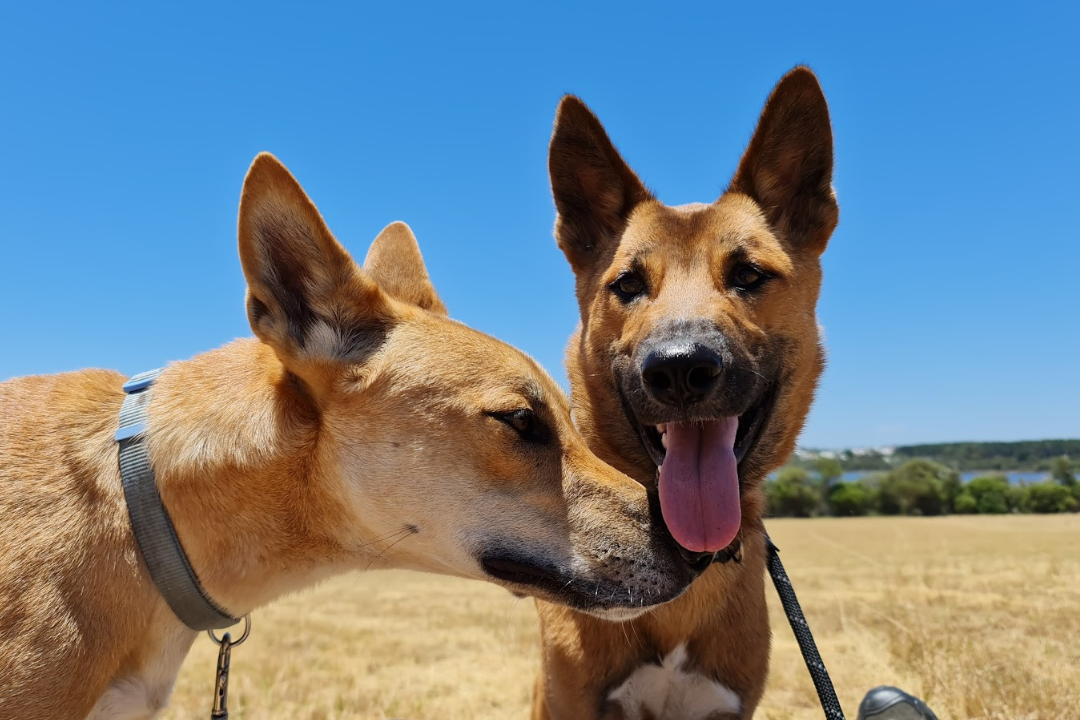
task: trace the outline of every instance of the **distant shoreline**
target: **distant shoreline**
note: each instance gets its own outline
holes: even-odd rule
[[[1005,476],[1010,485],[1023,485],[1041,482],[1051,479],[1048,471],[1015,470],[979,470],[977,471],[960,471],[961,481],[965,484],[978,477],[998,475]],[[839,479],[844,482],[853,482],[872,474],[887,471],[883,470],[859,470],[855,471],[845,471]]]
[[[972,476],[991,474],[1047,474],[1054,459],[1064,456],[1068,458],[1076,471],[1080,471],[1080,439],[1050,439],[1012,442],[964,442],[887,446],[867,448],[848,448],[836,450],[799,448],[789,463],[809,467],[821,459],[836,459],[844,472],[888,471],[911,459],[927,459]]]

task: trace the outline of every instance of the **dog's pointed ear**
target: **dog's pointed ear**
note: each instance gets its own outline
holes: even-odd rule
[[[447,311],[431,282],[415,236],[410,227],[403,222],[398,221],[390,224],[377,236],[369,250],[363,265],[364,272],[377,283],[385,292],[398,299],[442,315],[447,315]]]
[[[596,261],[614,248],[631,212],[638,204],[651,198],[651,194],[618,153],[598,119],[584,103],[575,96],[567,95],[560,101],[549,149],[549,172],[557,215],[555,233],[557,241],[576,273],[596,265]]]
[[[761,208],[770,223],[791,246],[820,254],[823,250],[838,221],[838,207],[832,185],[833,157],[833,141],[828,108],[823,92],[814,73],[808,68],[800,66],[793,69],[780,80],[767,101],[754,134],[742,158],[728,192],[737,192],[750,196]]]
[[[380,346],[395,318],[387,298],[374,281],[365,276],[345,249],[336,241],[318,211],[288,170],[273,156],[264,152],[255,159],[245,179],[239,212],[238,235],[241,262],[248,286],[247,309],[251,328],[262,341],[272,347],[285,366],[306,380],[330,363],[359,363]]]

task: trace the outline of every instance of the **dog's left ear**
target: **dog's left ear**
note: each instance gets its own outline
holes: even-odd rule
[[[791,247],[821,254],[838,222],[838,207],[832,186],[833,142],[827,103],[816,77],[810,69],[802,66],[793,69],[780,80],[767,101],[754,134],[742,158],[728,191],[743,193],[756,201],[772,226]]]
[[[447,309],[437,294],[431,282],[415,236],[407,224],[399,221],[390,224],[380,232],[370,248],[363,264],[363,269],[385,292],[398,299],[438,314],[447,315]]]

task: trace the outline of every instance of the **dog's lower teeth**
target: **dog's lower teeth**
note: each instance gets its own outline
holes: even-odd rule
[[[666,433],[662,433],[660,437],[661,443],[664,449],[667,450],[667,444],[668,446]]]

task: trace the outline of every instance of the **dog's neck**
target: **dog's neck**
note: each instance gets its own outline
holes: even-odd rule
[[[255,340],[242,340],[169,367],[155,383],[149,413],[149,447],[161,494],[187,555],[207,593],[218,603],[236,616],[350,566],[357,554],[332,530],[348,527],[345,507],[317,478],[334,470],[319,463],[318,418],[311,403],[271,350]]]

